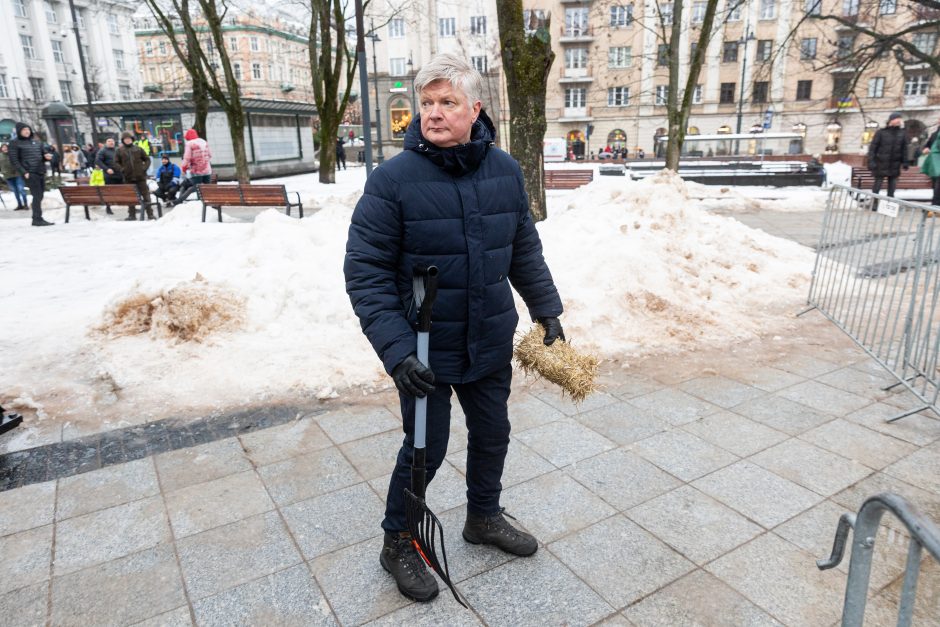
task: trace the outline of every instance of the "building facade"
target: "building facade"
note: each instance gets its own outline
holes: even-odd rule
[[[833,21],[804,19],[808,11],[838,15],[863,23],[876,23],[883,33],[908,28],[924,17],[908,3],[886,0],[731,0],[722,4],[716,19],[717,32],[708,46],[699,80],[694,92],[688,132],[706,134],[759,131],[803,133],[805,140],[785,150],[812,153],[861,153],[892,111],[903,112],[911,139],[920,142],[940,115],[940,85],[929,69],[917,64],[899,64],[891,54],[878,59],[860,71],[850,63],[839,64],[840,57],[848,57],[857,41],[850,29],[838,29]],[[665,134],[669,55],[660,32],[671,27],[674,4],[659,2],[536,0],[526,3],[532,27],[550,18],[550,32],[556,57],[547,92],[548,137],[568,139],[569,150],[588,154],[606,146],[654,154],[658,136]],[[683,3],[680,54],[680,84],[684,84],[705,11],[705,1]],[[924,33],[914,44],[936,52],[937,34]]]
[[[57,0],[0,0],[0,22],[6,24],[6,36],[0,39],[0,137],[8,138],[16,121],[25,120],[38,130],[49,131],[42,119],[42,109],[51,102],[60,101],[67,104],[86,101],[84,84],[71,12],[68,2]],[[75,0],[78,27],[92,98],[100,101],[138,98],[142,87],[137,66],[136,48],[131,27],[132,16],[137,4],[122,0]],[[56,135],[69,141],[80,141],[75,132],[75,123],[83,134],[90,130],[88,116],[76,116],[71,124],[65,124]]]

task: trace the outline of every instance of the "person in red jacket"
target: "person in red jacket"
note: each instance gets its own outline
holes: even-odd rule
[[[196,129],[188,129],[184,135],[186,141],[183,161],[181,167],[183,174],[188,172],[191,184],[171,206],[177,205],[185,201],[196,189],[198,184],[209,184],[211,180],[211,164],[212,154],[207,141],[199,137]]]

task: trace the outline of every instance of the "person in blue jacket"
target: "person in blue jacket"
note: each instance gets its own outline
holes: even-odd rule
[[[156,172],[155,177],[158,188],[155,194],[160,200],[171,204],[175,201],[180,185],[182,174],[180,167],[171,162],[168,155],[164,154],[161,157],[161,166]]]
[[[407,530],[404,489],[410,486],[415,398],[428,396],[427,477],[429,483],[445,457],[448,441],[452,390],[466,415],[468,438],[466,475],[468,505],[463,537],[469,543],[493,545],[513,555],[529,556],[537,552],[537,540],[508,522],[500,505],[501,477],[509,442],[510,424],[507,404],[511,386],[513,341],[518,319],[510,284],[522,297],[532,318],[544,324],[546,345],[564,337],[559,318],[563,306],[543,256],[541,241],[530,215],[520,167],[514,159],[494,145],[495,127],[482,108],[482,76],[464,60],[450,53],[435,56],[417,75],[413,84],[420,99],[420,111],[407,128],[403,152],[374,169],[351,218],[344,267],[347,293],[364,332],[399,390],[405,435],[390,482],[382,528],[386,531],[379,562],[394,578],[402,595],[418,601],[431,601],[438,593],[437,583],[414,548]],[[429,368],[421,364],[416,355],[416,311],[413,303],[412,276],[415,265],[437,265],[439,272],[438,293],[431,320]]]

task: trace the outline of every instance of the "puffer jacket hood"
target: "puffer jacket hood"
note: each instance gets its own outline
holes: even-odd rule
[[[29,129],[31,133],[32,138],[33,132],[31,126],[27,124],[22,122],[17,122],[15,128],[16,138],[20,138],[22,129]]]
[[[407,150],[412,150],[422,154],[438,166],[453,176],[463,176],[476,170],[495,140],[496,130],[493,123],[483,109],[471,128],[471,137],[468,143],[446,148],[439,147],[425,139],[421,131],[421,125],[420,114],[415,116],[406,131],[403,147]]]
[[[194,140],[199,138],[198,132],[194,129],[191,128],[186,131],[184,135],[185,140],[189,141]]]
[[[131,132],[127,131],[124,131],[121,135],[121,142],[119,143],[124,144],[124,139],[129,139],[134,140],[134,136]]]

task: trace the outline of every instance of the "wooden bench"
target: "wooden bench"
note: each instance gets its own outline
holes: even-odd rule
[[[549,170],[545,169],[545,189],[558,189],[567,190],[576,189],[593,181],[593,170],[582,169],[574,170]]]
[[[919,171],[916,166],[912,166],[907,170],[902,170],[897,182],[897,189],[932,189],[933,184],[931,179]],[[854,188],[867,191],[871,189],[874,181],[874,177],[868,168],[860,167],[853,167],[851,173],[851,183]]]
[[[131,184],[118,184],[114,185],[94,186],[87,185],[65,186],[59,188],[66,206],[65,222],[69,223],[71,206],[83,206],[86,220],[90,220],[89,206],[105,206],[110,214],[112,206],[129,206],[141,208],[141,220],[146,220],[146,214],[143,200],[138,193],[136,186]],[[151,208],[156,207],[159,217],[162,217],[162,206],[159,200],[153,199],[150,204]]]
[[[300,219],[304,217],[302,204],[299,193],[292,192],[296,197],[296,202],[291,202],[284,185],[222,184],[199,184],[197,188],[199,197],[203,204],[202,213],[202,222],[206,221],[207,208],[212,207],[218,211],[218,221],[222,223],[222,207],[275,207],[284,208],[290,217],[292,207],[297,207]]]

